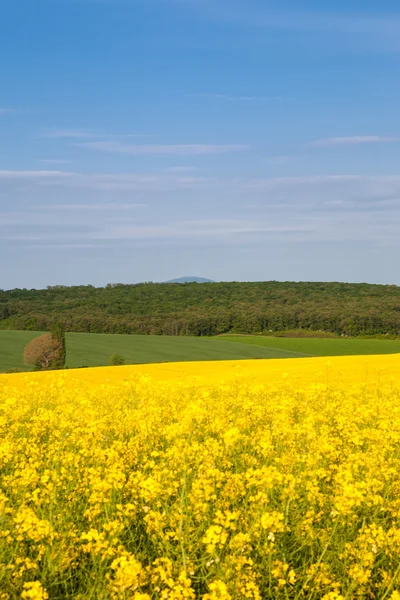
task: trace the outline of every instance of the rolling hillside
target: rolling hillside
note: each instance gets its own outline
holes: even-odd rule
[[[259,358],[291,358],[304,355],[290,350],[258,347],[244,343],[234,344],[224,339],[162,336],[142,336],[120,335],[68,333],[66,337],[67,353],[67,367],[72,368],[84,366],[102,366],[110,364],[110,357],[117,352],[123,356],[128,364],[167,362],[228,360]],[[11,369],[28,370],[23,363],[23,354],[24,346],[40,332],[0,331],[0,373]]]
[[[400,340],[318,339],[265,338],[253,336],[207,338],[163,336],[142,336],[68,333],[66,337],[67,345],[67,367],[72,368],[87,366],[100,366],[109,365],[111,355],[119,352],[126,360],[127,364],[136,364],[191,361],[234,360],[284,358],[301,358],[317,356],[391,354],[400,353]],[[29,368],[23,365],[23,347],[40,332],[9,331],[0,331],[0,373],[12,369],[25,370]]]
[[[308,331],[326,331],[338,335],[352,336],[385,334],[400,335],[400,287],[394,286],[335,283],[300,283],[280,282],[228,283],[143,284],[133,285],[108,285],[104,288],[89,286],[66,287],[57,286],[42,290],[20,290],[0,291],[0,329],[29,330],[48,330],[55,321],[63,323],[68,331],[86,333],[136,334],[195,336],[209,336],[227,333],[270,333],[301,328]]]

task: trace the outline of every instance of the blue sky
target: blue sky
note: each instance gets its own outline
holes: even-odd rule
[[[398,114],[400,95],[400,9],[397,2],[386,0],[296,0],[12,0],[1,4],[0,75],[0,288],[35,287],[58,284],[159,281],[185,275],[197,275],[219,280],[340,280],[400,284],[400,122]]]

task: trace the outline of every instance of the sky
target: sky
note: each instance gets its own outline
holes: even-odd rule
[[[92,0],[2,0],[0,8],[0,288],[43,288],[49,285],[127,283],[159,281],[191,275],[226,281],[343,281],[400,284],[400,8],[397,0]]]

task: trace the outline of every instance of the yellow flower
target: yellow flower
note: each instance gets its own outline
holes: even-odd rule
[[[359,596],[400,600],[400,593],[394,590],[397,560],[400,553],[400,455],[400,355],[367,358],[359,357],[333,357],[328,370],[325,359],[203,363],[95,369],[10,376],[0,375],[0,560],[3,566],[0,600],[10,600],[15,597],[45,599],[55,590],[60,597],[68,597],[75,582],[77,600],[94,597],[116,600],[195,600],[196,594],[207,600],[258,600],[272,596],[278,600],[297,595],[334,600]]]
[[[229,594],[228,589],[225,583],[219,580],[210,583],[209,586],[210,593],[204,594],[202,600],[231,600],[232,596]]]
[[[46,591],[42,586],[40,582],[36,581],[32,582],[27,582],[23,584],[23,590],[24,590],[21,594],[21,598],[25,599],[38,600],[47,600],[49,597]]]
[[[207,547],[207,552],[211,554],[218,548],[220,548],[226,543],[228,536],[228,532],[220,525],[212,525],[207,529],[206,533],[203,538],[203,542]]]

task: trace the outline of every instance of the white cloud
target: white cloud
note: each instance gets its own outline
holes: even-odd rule
[[[106,245],[103,243],[98,243],[94,242],[88,243],[72,243],[74,242],[66,243],[43,243],[43,238],[38,238],[40,241],[40,243],[27,243],[29,244],[22,243],[21,246],[27,248],[34,250],[41,249],[49,249],[51,248],[60,250],[61,249],[65,249],[69,250],[76,249],[95,249],[102,248]],[[35,238],[8,238],[9,240],[16,241],[27,242],[25,241],[35,242]]]
[[[190,94],[193,96],[211,99],[232,102],[249,102],[260,101],[281,100],[285,99],[279,95],[270,95],[272,96],[264,95],[234,95],[215,93],[199,93],[197,94]]]
[[[28,171],[14,170],[0,170],[0,181],[12,181],[31,180],[42,181],[51,180],[55,181],[62,180],[71,180],[79,174],[70,172],[62,171],[32,170]]]
[[[252,238],[256,236],[284,239],[311,233],[314,226],[307,224],[284,224],[275,222],[273,218],[268,217],[262,221],[241,219],[170,219],[165,222],[153,214],[150,223],[143,220],[138,213],[130,218],[110,219],[108,215],[93,211],[91,206],[87,206],[88,211],[81,212],[82,206],[62,206],[69,209],[61,220],[51,206],[49,211],[43,206],[0,214],[0,228],[4,228],[0,239],[17,242],[44,243],[53,243],[61,246],[65,245],[88,244],[99,242],[115,242],[128,243],[142,241],[176,242],[188,240],[209,240],[222,241],[237,240],[237,236]],[[149,219],[149,211],[145,219]],[[116,204],[113,209],[119,209]]]
[[[11,108],[7,107],[1,107],[0,105],[0,115],[12,114],[17,112],[16,109]]]
[[[290,2],[292,8],[287,7],[288,3],[270,2],[259,0],[169,0],[191,12],[193,19],[198,19],[199,12],[213,21],[235,26],[237,30],[235,38],[232,35],[228,43],[233,44],[248,30],[253,30],[258,37],[264,31],[296,33],[288,42],[290,48],[322,48],[341,55],[345,52],[382,53],[400,53],[400,13],[397,7],[391,13],[382,6],[377,1],[374,11],[363,10],[363,3],[347,3],[347,7],[335,11],[327,9],[325,4],[319,3],[324,8],[312,10],[302,9],[301,2]],[[280,47],[286,46],[286,39]]]
[[[101,231],[93,232],[88,235],[89,239],[98,240],[128,240],[133,241],[147,239],[176,239],[211,238],[218,239],[241,235],[277,235],[286,237],[294,234],[311,232],[312,228],[304,225],[292,226],[277,224],[261,224],[257,222],[249,222],[219,219],[221,220],[197,221],[182,221],[169,224],[121,226],[111,227]]]
[[[73,161],[62,159],[37,159],[37,162],[44,163],[42,164],[54,165],[61,164],[59,165],[65,164],[69,164]]]
[[[279,200],[283,206],[292,203],[301,203],[301,206],[313,206],[324,207],[341,203],[345,207],[351,205],[356,206],[360,209],[367,207],[371,208],[372,204],[381,205],[382,201],[392,200],[400,197],[400,176],[396,175],[392,176],[340,175],[313,176],[270,178],[252,180],[247,183],[249,189],[263,193],[268,193],[268,198],[273,202]]]
[[[0,116],[7,115],[29,115],[34,114],[40,112],[36,109],[19,108],[8,106],[0,106]]]
[[[66,204],[53,204],[41,205],[33,207],[33,210],[48,211],[86,211],[122,211],[146,207],[147,205],[143,203],[117,203],[110,202],[106,203],[102,203],[80,204],[76,203]]]
[[[187,173],[194,172],[198,170],[197,167],[189,166],[177,166],[173,167],[168,167],[164,169],[165,172],[170,173]]]
[[[1,239],[20,245],[24,242],[61,245],[88,244],[99,242],[106,244],[196,244],[200,246],[210,243],[231,245],[252,244],[275,241],[378,243],[383,240],[398,244],[398,232],[400,225],[400,176],[325,175],[255,179],[211,179],[162,174],[88,174],[54,171],[0,171],[0,190],[5,189],[12,202],[0,213]],[[145,192],[149,192],[145,206],[141,207]],[[60,204],[54,206],[54,196]]]
[[[79,144],[80,147],[96,150],[104,152],[138,155],[156,155],[187,156],[214,155],[240,151],[248,149],[248,145],[236,144],[225,145],[199,144],[186,144],[164,145],[136,145],[126,144],[116,141],[97,141],[95,142],[88,142]]]
[[[72,171],[50,170],[24,171],[12,170],[1,170],[0,175],[0,190],[4,186],[17,188],[21,185],[29,189],[56,188],[90,190],[108,192],[150,191],[165,192],[176,190],[210,190],[217,193],[221,191],[236,197],[244,196],[251,192],[258,195],[268,192],[268,200],[272,203],[275,199],[306,198],[322,203],[326,200],[332,201],[336,195],[342,200],[353,199],[384,198],[393,198],[400,197],[400,175],[374,176],[348,174],[340,175],[327,175],[257,178],[226,178],[204,177],[177,172],[166,172],[145,174],[141,173],[81,173]]]
[[[280,177],[272,178],[262,178],[251,180],[249,183],[250,186],[255,188],[268,189],[280,188],[296,186],[310,186],[330,184],[345,183],[357,181],[364,181],[369,178],[365,176],[351,175],[316,175],[314,176]],[[400,176],[395,178],[400,181]],[[371,179],[376,179],[375,177],[371,177]]]
[[[371,176],[353,175],[269,178],[248,182],[248,197],[251,201],[249,209],[252,213],[280,213],[284,219],[298,218],[308,222],[316,218],[324,220],[326,228],[331,228],[334,236],[338,235],[337,231],[348,231],[351,226],[355,235],[365,237],[367,230],[367,221],[371,239],[384,237],[378,226],[377,216],[389,216],[389,222],[383,228],[392,227],[400,213],[400,176]],[[361,217],[357,222],[355,218],[357,214]]]
[[[96,137],[94,138],[101,136],[101,133],[92,130],[76,129],[56,129],[45,132],[42,137],[49,138],[57,138],[86,139]]]
[[[317,140],[312,142],[307,146],[312,147],[326,147],[347,146],[351,146],[367,144],[375,144],[398,143],[400,142],[400,137],[380,136],[350,136],[348,137],[335,137]]]
[[[2,170],[0,174],[0,184],[15,185],[27,184],[48,187],[56,187],[73,188],[85,190],[112,191],[121,191],[150,190],[165,191],[177,189],[187,189],[202,186],[208,182],[214,182],[213,178],[205,178],[179,174],[114,174],[82,173],[56,170],[24,171]]]
[[[273,166],[282,166],[292,161],[295,157],[294,157],[290,155],[283,155],[279,156],[274,156],[270,157],[267,159],[268,163],[272,165]]]
[[[46,138],[63,139],[110,139],[118,139],[141,138],[150,138],[155,137],[154,134],[144,134],[140,133],[128,134],[117,134],[107,133],[101,130],[75,129],[53,129],[44,133],[42,137]]]
[[[336,12],[319,11],[279,10],[273,9],[269,3],[256,2],[252,0],[238,0],[234,2],[230,0],[203,0],[199,2],[183,2],[179,0],[174,1],[185,6],[203,10],[214,19],[237,23],[243,26],[249,26],[261,28],[303,31],[316,31],[328,33],[361,34],[372,36],[386,36],[390,35],[397,36],[400,32],[400,12],[389,14],[384,12],[373,15],[359,10]]]

